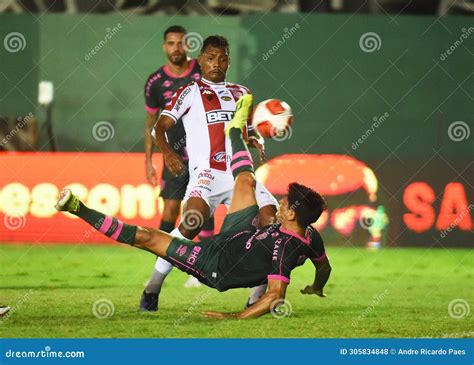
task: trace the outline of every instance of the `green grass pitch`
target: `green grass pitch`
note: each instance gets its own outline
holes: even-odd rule
[[[270,315],[254,320],[213,320],[202,317],[202,310],[241,311],[250,290],[240,289],[221,293],[206,287],[187,289],[182,287],[187,275],[174,269],[162,290],[159,313],[140,313],[137,308],[141,291],[154,265],[154,258],[151,254],[128,247],[87,245],[0,245],[0,304],[13,306],[12,312],[0,320],[0,337],[7,337],[214,337],[473,337],[474,322],[472,313],[467,313],[474,304],[473,275],[473,250],[421,249],[384,249],[374,252],[359,248],[327,247],[333,268],[332,276],[326,288],[327,298],[302,295],[299,290],[313,281],[314,271],[311,262],[293,271],[287,297],[293,311],[290,317],[275,319]],[[93,315],[93,305],[104,299],[113,306],[113,315],[102,319]],[[98,317],[111,313],[98,306],[96,312]],[[450,302],[453,317],[447,312]]]

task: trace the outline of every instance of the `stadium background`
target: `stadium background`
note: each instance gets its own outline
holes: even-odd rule
[[[37,23],[29,16],[1,15],[3,33],[20,29],[28,43],[21,55],[2,50],[2,61],[9,77],[2,82],[2,115],[36,115],[41,122],[46,112],[36,104],[39,80],[51,80],[55,86],[53,125],[59,151],[141,152],[143,144],[143,83],[149,73],[165,62],[160,48],[162,33],[171,23],[183,24],[196,35],[190,56],[196,56],[200,40],[211,33],[222,34],[229,38],[232,50],[232,62],[228,79],[249,86],[258,100],[275,97],[288,101],[294,110],[296,123],[290,138],[268,142],[268,159],[285,154],[328,154],[349,155],[371,168],[378,182],[376,206],[384,205],[389,219],[387,245],[424,245],[428,242],[449,247],[471,244],[472,212],[472,137],[455,141],[450,136],[450,126],[457,121],[469,122],[472,117],[472,39],[468,38],[474,30],[469,24],[470,17],[458,16],[444,19],[442,24],[433,17],[398,17],[391,23],[381,16],[329,15],[293,15],[268,14],[234,17],[162,17],[79,15],[45,15]],[[330,200],[333,206],[367,203],[361,194],[352,193]],[[113,128],[113,138],[93,138],[94,125],[106,120]],[[361,50],[360,39],[369,29],[377,29],[374,50]],[[464,212],[461,224],[442,237],[456,213]],[[293,172],[317,181],[322,172],[300,169]],[[419,208],[423,216],[410,222],[403,215]],[[4,239],[18,239],[20,231],[3,231]],[[15,182],[15,176],[7,174],[2,177],[2,186]],[[48,139],[43,131],[38,144],[47,151]],[[357,244],[366,239],[355,234],[344,238]],[[459,38],[464,42],[446,57],[446,52]],[[136,183],[145,182],[141,166],[137,170]],[[416,196],[410,198],[404,196],[411,185]],[[419,182],[428,184],[414,187],[410,184]],[[407,208],[409,198],[414,202],[411,209]],[[448,199],[442,211],[441,204],[444,198]],[[432,209],[422,206],[427,200]],[[16,207],[24,215],[26,208]],[[3,193],[4,201],[11,197]]]
[[[38,123],[39,137],[35,152],[0,152],[0,231],[2,274],[2,300],[13,303],[18,312],[3,322],[6,336],[108,336],[247,337],[251,336],[358,337],[437,336],[472,337],[472,316],[454,317],[445,311],[455,300],[472,301],[472,249],[474,245],[472,230],[473,174],[471,129],[473,110],[472,56],[474,52],[472,16],[453,17],[361,14],[350,14],[261,13],[232,16],[146,16],[127,14],[92,15],[36,14],[24,15],[0,14],[1,46],[0,117],[34,116]],[[299,312],[289,323],[289,330],[264,318],[257,330],[249,324],[208,325],[199,315],[199,308],[217,307],[233,310],[246,300],[247,290],[235,291],[220,296],[199,288],[199,296],[182,292],[182,277],[173,273],[159,314],[160,327],[147,318],[136,317],[137,296],[151,269],[152,257],[115,246],[95,247],[86,243],[111,243],[84,224],[52,209],[58,189],[71,183],[90,205],[131,222],[158,226],[162,204],[158,192],[146,183],[142,150],[144,113],[143,86],[147,76],[166,61],[161,51],[162,33],[171,24],[182,24],[199,39],[211,34],[222,34],[230,40],[232,61],[227,80],[250,86],[258,102],[273,97],[288,101],[296,115],[292,132],[279,140],[267,140],[268,162],[257,172],[275,194],[281,194],[288,179],[304,181],[328,194],[330,209],[322,232],[338,272],[328,285],[331,300],[327,305],[297,296],[297,290],[312,280],[313,270],[305,265],[295,278],[288,296]],[[49,152],[51,144],[45,125],[47,110],[38,104],[38,83],[45,79],[54,83],[53,126],[58,152]],[[98,297],[113,301],[116,315],[108,323],[95,321],[89,310]],[[374,254],[363,248],[373,235],[373,221],[388,222],[381,238],[383,248]],[[14,32],[23,36],[15,52],[8,51],[4,38]],[[361,207],[376,215],[361,217]],[[420,249],[383,249],[417,245]],[[16,139],[16,128],[6,135]],[[10,144],[0,139],[3,150]],[[49,243],[82,244],[53,246]],[[154,159],[161,168],[158,153]]]

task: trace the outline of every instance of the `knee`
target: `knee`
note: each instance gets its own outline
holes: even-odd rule
[[[190,240],[194,239],[199,233],[201,231],[202,225],[202,224],[196,227],[192,225],[188,224],[188,222],[184,221],[180,223],[179,228],[180,233],[186,238]]]

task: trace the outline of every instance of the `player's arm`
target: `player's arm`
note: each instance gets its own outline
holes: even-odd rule
[[[171,117],[163,114],[162,113],[158,120],[154,126],[155,142],[158,148],[163,155],[165,164],[168,169],[176,176],[180,174],[184,170],[185,166],[181,158],[178,154],[174,152],[173,148],[169,144],[166,135],[166,131],[175,124],[175,120]]]
[[[280,303],[279,299],[284,299],[286,293],[287,283],[280,280],[272,279],[268,279],[268,288],[266,293],[256,302],[244,311],[237,313],[232,313],[212,312],[208,311],[203,313],[206,317],[219,318],[225,318],[246,319],[259,317],[271,311],[272,307]]]
[[[315,267],[315,278],[313,284],[307,286],[303,289],[301,291],[302,294],[315,294],[321,297],[327,296],[322,292],[330,276],[332,269],[328,258],[325,254],[320,260],[318,259],[312,261]]]
[[[151,132],[156,122],[157,114],[156,112],[147,111],[147,114],[145,122],[144,139],[144,144],[146,160],[146,176],[149,183],[153,185],[157,185],[157,179],[156,168],[152,162],[153,148],[153,140]]]

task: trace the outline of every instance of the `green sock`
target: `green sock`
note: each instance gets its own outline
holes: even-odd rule
[[[109,216],[87,207],[81,202],[77,213],[73,213],[88,223],[101,233],[119,242],[134,245],[137,226],[126,224],[116,218]]]
[[[242,137],[242,130],[238,128],[230,128],[229,135],[231,142],[233,155],[232,156],[231,165],[232,173],[235,179],[238,175],[240,173],[244,171],[254,172],[253,167],[253,163],[251,155],[247,147],[245,142]]]

